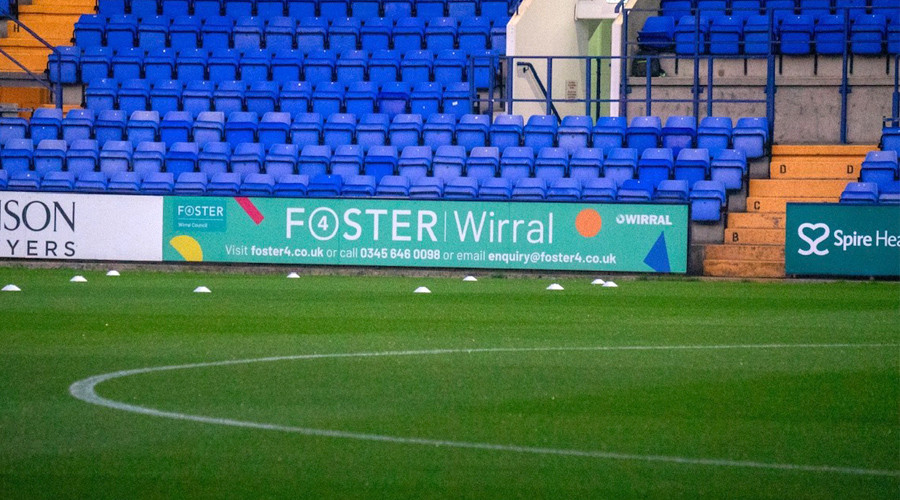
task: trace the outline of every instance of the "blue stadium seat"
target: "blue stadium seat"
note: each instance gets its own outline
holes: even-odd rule
[[[313,93],[311,106],[313,111],[329,117],[332,114],[342,112],[345,90],[343,84],[335,82],[323,82],[316,85]]]
[[[900,127],[884,127],[882,130],[882,136],[881,140],[882,146],[882,150],[888,151],[889,150],[897,152],[900,156]]]
[[[413,83],[418,82],[429,82],[432,78],[432,73],[434,58],[434,53],[430,50],[413,50],[406,53],[401,61],[400,68],[401,80],[407,82]]]
[[[357,120],[355,115],[347,113],[332,113],[326,120],[323,130],[323,144],[327,145],[334,149],[341,145],[354,143],[357,124]]]
[[[111,65],[113,78],[120,80],[139,79],[141,77],[144,55],[144,50],[140,48],[135,47],[131,48],[124,48],[117,50],[111,61]]]
[[[477,179],[480,183],[486,179],[498,176],[500,165],[500,153],[498,148],[494,147],[474,147],[471,151],[466,164],[466,176]]]
[[[187,82],[187,87],[190,88],[192,84],[196,85],[202,83],[206,78],[206,73],[208,62],[208,52],[204,49],[184,49],[179,51],[176,60],[176,70],[179,80]]]
[[[442,105],[443,111],[445,113],[453,114],[459,118],[465,115],[473,112],[473,107],[471,99],[469,82],[453,82],[445,86]]]
[[[598,148],[583,148],[576,151],[569,160],[569,177],[582,181],[599,177],[603,166],[603,151]]]
[[[331,174],[340,175],[346,179],[348,179],[353,176],[360,175],[363,170],[364,158],[364,153],[361,146],[350,144],[344,144],[335,148],[331,163]]]
[[[387,82],[382,85],[378,97],[378,103],[379,111],[393,117],[399,114],[403,114],[408,112],[408,108],[411,90],[411,84],[404,82]]]
[[[376,82],[354,82],[349,84],[345,96],[345,108],[346,112],[361,116],[375,112],[378,93],[378,86]]]
[[[535,157],[533,149],[528,147],[506,147],[503,151],[500,163],[500,176],[509,180],[514,183],[521,179],[533,175],[533,170]]]
[[[759,15],[761,11],[761,0],[732,0],[731,5],[731,12],[733,17],[740,18],[746,23],[747,18],[753,15]]]
[[[81,55],[81,49],[78,47],[66,46],[58,46],[48,56],[48,64],[47,73],[49,81],[52,83],[73,84],[79,82],[78,73],[78,69],[80,65]]]
[[[560,178],[553,181],[547,191],[547,200],[557,202],[575,202],[581,199],[582,186],[580,180],[571,178]]]
[[[34,170],[40,177],[51,171],[62,171],[65,165],[67,146],[65,141],[54,139],[45,139],[40,141],[33,154],[33,164]]]
[[[299,113],[294,116],[290,129],[291,137],[291,143],[300,146],[302,148],[313,145],[319,145],[321,142],[324,121],[322,117],[319,113]]]
[[[690,194],[691,210],[691,220],[699,222],[718,222],[721,218],[721,213],[726,201],[726,191],[724,186],[721,182],[715,181],[698,181],[693,187]]]
[[[451,17],[436,17],[429,20],[424,32],[425,40],[425,45],[430,51],[453,50],[456,46],[457,38],[458,22],[457,18]],[[461,45],[459,49],[465,51],[465,48]]]
[[[416,0],[416,16],[425,19],[430,19],[446,16],[446,10],[447,0]]]
[[[129,1],[131,12],[134,16],[143,20],[149,17],[152,17],[157,15],[159,8],[159,2],[156,0],[131,0]]]
[[[272,80],[283,84],[301,82],[303,59],[304,55],[301,51],[289,49],[278,49],[272,58],[270,66]]]
[[[15,173],[9,173],[8,178],[7,188],[12,191],[38,191],[40,188],[40,176],[36,172],[30,171],[23,171]]]
[[[358,18],[349,18],[345,17],[334,20],[328,32],[328,43],[330,50],[340,53],[348,51],[357,50],[359,46],[361,23]]]
[[[626,203],[650,203],[653,199],[655,192],[656,184],[645,180],[629,179],[624,181],[617,191],[616,201]]]
[[[555,180],[566,176],[568,172],[569,156],[565,149],[558,147],[546,147],[539,150],[537,158],[534,164],[534,176],[545,180],[549,183]]]
[[[849,36],[846,32],[848,28],[843,14],[840,13],[836,15],[823,16],[816,25],[814,31],[815,49],[818,54],[827,55],[838,55],[843,53],[848,41]]]
[[[251,173],[244,178],[240,188],[240,195],[247,197],[272,197],[275,185],[275,180],[273,176],[267,173]]]
[[[878,203],[885,205],[900,205],[900,180],[896,180],[881,188],[880,189]]]
[[[199,17],[189,16],[179,16],[174,18],[172,24],[169,28],[169,40],[171,48],[177,52],[188,49],[195,49],[200,47],[200,37],[201,23]]]
[[[409,17],[399,18],[393,29],[393,46],[396,51],[402,54],[424,48],[425,28],[425,21],[419,18]]]
[[[169,36],[170,17],[166,16],[154,16],[142,18],[137,30],[138,42],[138,46],[145,50],[162,49],[166,47]]]
[[[208,77],[209,80],[217,83],[237,80],[241,57],[240,52],[234,49],[219,49],[213,51],[207,63]]]
[[[740,54],[742,35],[743,37],[743,23],[741,19],[730,16],[722,15],[712,15],[709,31],[709,53],[716,55],[733,55]]]
[[[75,178],[75,174],[70,171],[50,171],[43,175],[40,184],[41,191],[64,192],[72,191],[74,188]]]
[[[539,150],[542,148],[555,146],[558,127],[557,119],[551,115],[531,115],[524,127],[523,131],[524,145]]]
[[[241,143],[255,142],[258,128],[258,115],[254,112],[231,112],[228,116],[225,126],[225,141],[235,146]]]
[[[621,185],[625,180],[634,178],[635,171],[637,170],[638,154],[638,150],[634,148],[617,148],[610,151],[604,162],[604,177],[615,181],[617,185]]]
[[[297,165],[299,154],[299,147],[294,144],[273,144],[269,149],[265,158],[264,167],[265,172],[270,175],[276,180],[285,175],[292,175],[297,173]]]
[[[341,192],[341,197],[362,198],[366,198],[375,196],[377,185],[375,178],[371,176],[357,174],[350,176],[341,176],[346,180]]]
[[[261,173],[265,162],[265,149],[264,145],[259,143],[250,142],[248,143],[241,143],[236,146],[231,157],[230,170],[234,173],[239,175],[241,180],[248,174],[255,173]]]
[[[169,112],[174,111],[178,111],[181,107],[184,89],[182,82],[175,80],[161,80],[155,82],[150,92],[150,108],[158,112],[163,116]]]
[[[95,122],[94,129],[95,137],[102,148],[108,140],[121,141],[125,136],[125,132],[127,121],[125,111],[119,110],[104,110],[99,113]]]
[[[861,166],[860,175],[860,181],[874,183],[880,187],[885,186],[897,179],[900,169],[898,169],[898,155],[896,151],[889,150],[883,151],[872,151],[868,152]]]
[[[71,145],[74,141],[84,139],[90,139],[93,135],[95,116],[94,111],[87,109],[76,109],[69,110],[62,122],[61,131],[63,139]]]
[[[137,40],[137,32],[138,20],[136,16],[130,15],[117,15],[110,17],[106,27],[106,46],[113,47],[117,49],[135,47]]]
[[[168,111],[160,123],[159,134],[160,142],[165,143],[167,147],[171,147],[175,142],[187,142],[190,138],[194,122],[193,118],[189,112],[179,111]]]
[[[242,81],[225,81],[218,84],[217,88],[213,93],[213,103],[216,110],[228,114],[243,111],[246,88],[246,83]]]
[[[141,111],[148,110],[150,106],[150,85],[146,80],[136,79],[124,81],[118,92],[118,109],[125,111],[127,116],[129,116],[136,111]]]
[[[777,28],[777,22],[770,31],[770,18],[766,15],[752,15],[747,17],[744,23],[743,53],[749,55],[764,55],[769,53],[770,49],[774,52],[776,48],[775,28]]]
[[[444,179],[433,177],[420,177],[412,180],[409,195],[410,199],[427,200],[442,199],[444,190]]]
[[[689,186],[687,181],[683,180],[663,180],[658,184],[653,201],[659,203],[667,203],[686,204],[689,200]]]
[[[118,82],[112,79],[103,78],[92,81],[90,85],[85,88],[85,98],[86,108],[93,110],[98,113],[107,110],[111,110],[116,108],[118,92],[119,91]]]
[[[111,140],[103,144],[99,158],[99,170],[107,174],[117,172],[126,171],[130,170],[134,148],[133,144],[128,141],[115,141]]]
[[[381,0],[353,0],[351,3],[352,16],[362,19],[366,19],[376,17],[380,15],[381,7]]]
[[[820,19],[823,16],[831,14],[831,0],[799,0],[799,11],[801,14],[809,16],[816,20]]]
[[[206,19],[201,28],[201,47],[208,50],[221,49],[232,46],[232,34],[234,27],[234,19],[230,17],[215,16]]]
[[[544,178],[521,178],[516,182],[512,192],[511,199],[519,201],[541,201],[546,198],[547,182]]]
[[[353,83],[365,81],[368,70],[368,63],[369,55],[367,51],[361,50],[349,50],[341,53],[335,65],[335,80],[346,85]]]
[[[220,111],[205,111],[199,113],[193,125],[193,140],[202,147],[211,142],[221,142],[225,140],[225,113]]]
[[[320,16],[330,21],[337,21],[343,18],[346,19],[350,14],[350,0],[319,0]]]
[[[432,163],[432,176],[448,181],[462,176],[465,168],[466,160],[466,153],[464,148],[460,146],[446,145],[437,148]]]
[[[372,146],[380,146],[386,144],[390,125],[390,119],[388,115],[384,114],[379,114],[371,113],[362,116],[356,130],[356,137],[357,143],[363,148],[364,152],[369,150]]]
[[[457,177],[457,178],[446,180],[444,190],[444,199],[451,200],[473,200],[477,198],[479,185],[477,179],[469,177]]]
[[[501,56],[505,56],[507,52],[506,51],[507,38],[506,23],[499,25],[494,25],[491,30],[491,34],[490,43],[491,49]]]
[[[387,176],[391,176],[396,174],[399,162],[398,149],[394,146],[385,146],[372,146],[367,152],[364,163],[364,174],[373,176],[380,183],[383,178]]]
[[[412,4],[415,3],[411,0],[383,0],[383,8],[384,16],[389,19],[398,20],[402,18],[412,16]]]
[[[301,153],[298,159],[298,173],[306,175],[312,178],[318,175],[324,175],[328,172],[332,155],[331,147],[318,145],[309,145],[302,147]]]
[[[752,118],[746,117],[739,118],[732,133],[732,148],[743,151],[748,159],[753,159],[763,157],[769,143],[768,134],[769,127],[767,118]]]
[[[16,116],[2,116],[0,119],[0,145],[5,145],[9,140],[16,139],[23,139],[26,137],[28,129],[28,121],[23,118]]]
[[[461,117],[456,129],[457,137],[457,144],[464,146],[469,153],[476,147],[484,147],[487,143],[488,137],[491,124],[489,115],[482,115],[466,114]]]
[[[684,148],[692,148],[697,137],[697,125],[693,116],[670,116],[666,121],[661,133],[661,139],[662,147],[672,149],[673,155],[677,156],[680,150]]]
[[[490,22],[487,18],[481,17],[463,17],[461,21],[458,32],[459,50],[465,53],[472,53],[489,49],[491,45],[491,27]]]
[[[422,143],[430,147],[435,150],[442,146],[453,144],[457,120],[455,116],[451,114],[445,114],[435,113],[429,115],[422,131]]]
[[[710,154],[709,150],[701,148],[684,148],[677,154],[674,169],[674,179],[683,180],[687,181],[689,189],[698,181],[708,179],[710,174]]]
[[[256,50],[262,48],[265,25],[264,21],[258,17],[241,17],[237,19],[233,32],[232,30],[233,47],[241,51]]]
[[[97,140],[84,139],[80,139],[72,142],[67,152],[66,159],[67,170],[77,176],[84,172],[93,171],[97,170],[99,165],[99,146]]]
[[[851,26],[850,35],[850,46],[852,54],[865,55],[878,55],[884,52],[884,43],[887,32],[887,26],[885,17],[880,14],[863,14],[855,17]]]
[[[267,24],[264,31],[266,45],[266,49],[270,52],[293,50],[296,35],[297,23],[294,18],[277,16],[279,17],[272,17]]]
[[[160,121],[160,117],[158,111],[147,111],[137,110],[132,113],[126,127],[126,131],[129,139],[135,147],[141,142],[149,141],[152,142],[156,140],[159,133]]]
[[[509,178],[503,178],[491,177],[483,180],[480,185],[479,192],[479,199],[489,201],[505,201],[510,199],[512,195],[512,184]]]
[[[271,52],[267,49],[246,49],[243,53],[240,63],[240,72],[241,80],[254,83],[261,81],[269,80],[269,75],[271,67]]]
[[[252,13],[253,5],[255,4],[255,0],[222,0],[225,15],[237,18],[245,16],[250,16]]]
[[[440,112],[442,101],[442,89],[440,84],[432,82],[423,81],[416,84],[410,94],[409,103],[410,113],[428,116]]]
[[[100,172],[85,172],[77,177],[74,188],[75,191],[87,193],[101,193],[106,192],[108,181],[108,177],[106,173]]]
[[[461,19],[473,17],[476,15],[478,5],[481,0],[447,0],[447,10],[449,16]]]
[[[638,150],[639,153],[648,148],[655,148],[659,147],[661,132],[661,121],[659,117],[653,116],[637,116],[631,120],[631,124],[626,130],[626,142],[628,147]]]
[[[668,148],[648,148],[642,153],[638,162],[638,179],[646,183],[651,186],[655,186],[662,180],[668,179],[672,178],[674,167],[674,159],[672,150]]]
[[[502,151],[509,147],[519,147],[522,143],[524,132],[524,120],[523,115],[498,114],[494,119],[489,131],[490,144],[498,148]]]
[[[169,172],[157,172],[147,174],[143,179],[140,186],[141,193],[151,195],[168,195],[172,193],[174,189],[174,176]]]
[[[676,54],[689,56],[695,53],[700,54],[706,54],[709,41],[710,20],[707,17],[687,15],[680,18],[676,25],[674,35],[674,45]]]
[[[438,51],[434,61],[433,70],[433,77],[434,81],[443,85],[465,81],[465,75],[466,59],[463,52],[456,50],[448,50]]]
[[[707,149],[713,155],[729,147],[733,129],[732,122],[730,117],[715,117],[709,116],[702,119],[697,130],[697,147]]]
[[[731,149],[724,149],[712,154],[714,155],[710,164],[709,176],[710,180],[718,181],[722,182],[727,191],[734,191],[742,189],[743,183],[743,179],[746,175],[748,170],[747,166],[746,157],[743,152]]]
[[[409,179],[403,176],[392,175],[388,175],[381,178],[376,189],[376,196],[382,198],[407,198],[409,195],[410,184]]]
[[[200,113],[212,110],[212,100],[215,89],[215,83],[208,81],[190,81],[187,85],[182,95],[182,102],[184,110],[191,113],[196,118]]]
[[[409,178],[414,185],[415,181],[421,177],[427,176],[431,169],[433,159],[431,148],[424,146],[405,146],[402,150],[397,166],[398,173]]]
[[[277,107],[279,99],[279,84],[276,82],[264,81],[253,81],[250,85],[245,94],[245,101],[246,109],[259,115],[274,111]]]
[[[669,16],[654,16],[648,17],[638,34],[638,39],[639,47],[645,50],[662,51],[667,51],[674,48],[675,19]]]
[[[873,182],[849,182],[843,191],[840,196],[840,204],[869,205],[878,203],[879,193],[878,184]]]
[[[111,66],[111,62],[114,51],[111,47],[103,47],[98,46],[87,48],[82,56],[80,61],[81,73],[81,82],[89,84],[99,79],[105,79],[110,76]]]
[[[301,19],[298,25],[296,39],[297,49],[305,53],[324,50],[326,46],[326,42],[328,34],[328,23],[325,19],[314,17],[307,17]]]
[[[74,32],[75,46],[85,49],[102,46],[107,22],[106,16],[87,14],[82,14],[74,26]]]
[[[510,17],[509,9],[510,10],[511,3],[506,0],[481,0],[480,5],[480,10],[481,16],[486,18],[495,25],[505,25]]]
[[[199,155],[198,160],[198,170],[211,175],[215,173],[228,171],[231,160],[232,148],[230,144],[223,142],[209,142],[203,146],[203,149]]]
[[[307,193],[308,183],[308,176],[296,174],[298,175],[285,175],[277,179],[274,190],[273,195],[277,197],[305,197]]]
[[[171,161],[167,162],[166,151],[166,145],[160,142],[143,142],[138,145],[134,151],[132,159],[132,171],[143,177],[149,173],[162,171],[164,164],[168,170],[173,172],[178,170],[177,161],[173,157]],[[193,164],[190,170],[193,170],[196,163],[196,152],[193,158]],[[173,146],[173,151],[179,149]],[[196,148],[196,144],[189,145]],[[190,143],[178,143],[181,144],[188,144]]]
[[[388,19],[376,17],[366,18],[360,30],[360,45],[362,49],[371,52],[389,49],[392,37],[393,23]]]
[[[287,14],[290,17],[297,19],[308,17],[313,17],[315,16],[318,3],[318,0],[286,0]]]
[[[394,82],[398,80],[400,73],[400,58],[397,52],[393,50],[375,50],[369,63],[369,81],[379,83]]]
[[[310,178],[309,185],[307,189],[307,196],[318,198],[326,198],[339,197],[343,187],[343,180],[341,176],[321,174]]]
[[[894,0],[871,0],[871,10],[872,14],[876,14],[884,16],[889,26],[897,26],[900,22],[900,10]]]
[[[33,141],[38,144],[45,139],[59,139],[61,134],[62,122],[63,114],[62,109],[52,108],[38,108],[33,112],[30,123],[30,136]]]
[[[126,0],[97,0],[98,11],[99,15],[107,17],[124,14],[126,10]]]
[[[294,116],[305,113],[309,111],[312,98],[312,85],[306,82],[294,81],[289,81],[282,85],[280,96],[280,111],[287,112]]]
[[[208,179],[207,174],[202,172],[184,172],[176,177],[176,181],[173,189],[174,194],[182,196],[201,196],[206,194]]]
[[[207,19],[211,17],[216,17],[222,15],[222,0],[193,0],[193,10],[196,17],[203,19]]]
[[[289,113],[283,112],[267,112],[263,114],[258,127],[258,140],[268,148],[276,144],[282,144],[287,143],[290,132],[291,122],[291,117]]]
[[[591,133],[591,142],[595,148],[602,150],[604,154],[609,154],[610,151],[616,148],[622,148],[625,144],[625,131],[627,128],[627,123],[624,116],[602,116],[597,118],[597,122]]]
[[[588,146],[594,124],[592,118],[588,116],[573,116],[564,116],[557,131],[557,140],[558,146],[564,149],[570,155],[577,150]]]
[[[795,55],[806,55],[812,53],[812,45],[814,38],[814,20],[812,16],[804,14],[802,15],[793,15],[785,17],[780,27],[779,33],[781,53]]]

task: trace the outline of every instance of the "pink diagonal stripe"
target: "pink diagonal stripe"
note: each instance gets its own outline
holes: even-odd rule
[[[262,214],[252,202],[249,198],[243,197],[235,197],[234,199],[254,222],[257,226],[264,220],[264,216]]]

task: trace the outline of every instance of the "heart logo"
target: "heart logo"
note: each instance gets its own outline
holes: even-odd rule
[[[829,255],[829,249],[821,250],[817,246],[829,237],[831,232],[830,228],[827,224],[823,223],[812,224],[808,223],[803,223],[798,228],[798,236],[809,245],[809,249],[798,249],[799,255],[808,256],[814,254],[818,256]],[[814,237],[818,231],[822,231],[822,235],[813,238],[805,234],[810,231]]]

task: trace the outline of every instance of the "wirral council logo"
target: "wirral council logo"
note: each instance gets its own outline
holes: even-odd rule
[[[821,250],[817,247],[830,236],[831,230],[827,224],[823,223],[812,224],[810,223],[803,223],[798,228],[798,236],[809,246],[805,249],[802,248],[798,249],[798,253],[803,256],[815,255],[820,256],[824,256],[830,254],[828,249]]]

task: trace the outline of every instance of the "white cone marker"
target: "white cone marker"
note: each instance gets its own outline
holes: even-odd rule
[[[556,283],[553,283],[546,288],[546,290],[555,291],[561,291],[565,289],[560,285]]]
[[[606,287],[618,287],[618,286],[615,282],[611,281],[607,281],[601,286]]]
[[[77,275],[70,279],[70,282],[77,283],[83,283],[87,282],[87,280],[84,276],[78,275]]]
[[[115,270],[111,270],[106,273],[106,276],[111,277],[119,277],[120,275],[119,271]]]
[[[204,286],[198,286],[194,291],[194,293],[211,293],[211,290],[208,288]]]
[[[413,293],[418,294],[430,294],[431,292],[428,288],[423,286],[424,287],[419,287],[415,289]]]
[[[2,291],[7,292],[20,292],[21,290],[20,288],[13,284],[9,284],[2,288]]]
[[[591,285],[604,285],[605,281],[599,278],[594,280],[591,283]]]
[[[292,272],[286,276],[289,279],[297,279],[300,277],[296,272]]]
[[[462,280],[465,282],[476,282],[478,281],[476,277],[469,275],[471,276],[467,276]]]

